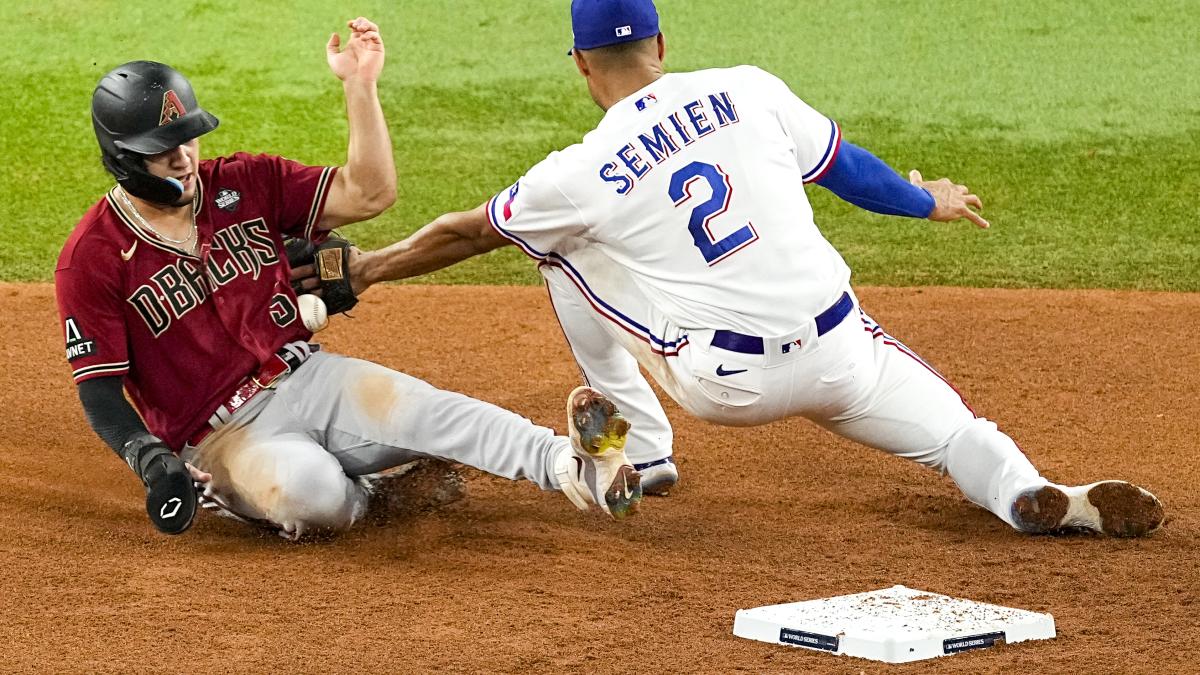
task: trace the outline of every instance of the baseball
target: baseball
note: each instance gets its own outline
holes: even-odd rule
[[[328,319],[326,306],[321,298],[311,294],[305,294],[298,297],[300,315],[307,329],[314,333],[321,331],[328,326]]]

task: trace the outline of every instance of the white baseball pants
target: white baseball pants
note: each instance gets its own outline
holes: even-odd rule
[[[746,354],[711,346],[714,330],[677,326],[653,306],[626,270],[595,248],[584,248],[564,256],[551,256],[540,268],[563,331],[589,385],[610,396],[633,425],[625,452],[634,464],[657,460],[672,454],[672,430],[659,402],[638,369],[639,363],[667,393],[687,411],[707,421],[732,426],[756,425],[800,415],[842,436],[922,464],[949,475],[969,499],[1012,525],[1012,502],[1023,489],[1048,484],[1010,438],[989,421],[974,414],[951,385],[907,347],[883,331],[857,306],[833,329],[818,337],[815,321],[809,320],[787,335],[763,339],[764,354]],[[830,305],[849,289],[840,288],[831,293]]]

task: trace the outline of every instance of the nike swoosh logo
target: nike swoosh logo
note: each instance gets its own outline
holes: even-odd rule
[[[137,247],[138,242],[135,240],[132,245],[128,251],[120,250],[120,254],[123,261],[129,261],[132,257]]]
[[[633,494],[628,485],[628,481],[625,472],[622,472],[623,490],[623,495],[625,500],[629,500],[632,498]]]
[[[716,370],[716,374],[719,376],[726,376],[741,373],[747,372],[748,369],[725,370],[722,363]]]

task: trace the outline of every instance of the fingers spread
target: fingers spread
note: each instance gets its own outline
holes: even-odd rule
[[[977,209],[982,209],[983,207],[981,200],[977,195],[971,194],[967,194],[962,198],[967,205],[975,207]]]

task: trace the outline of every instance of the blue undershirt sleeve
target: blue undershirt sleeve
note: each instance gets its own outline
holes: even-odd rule
[[[923,188],[912,185],[869,151],[842,140],[835,159],[824,175],[814,182],[829,190],[845,201],[864,209],[881,214],[920,218],[927,218],[935,206],[935,201],[931,194]]]

